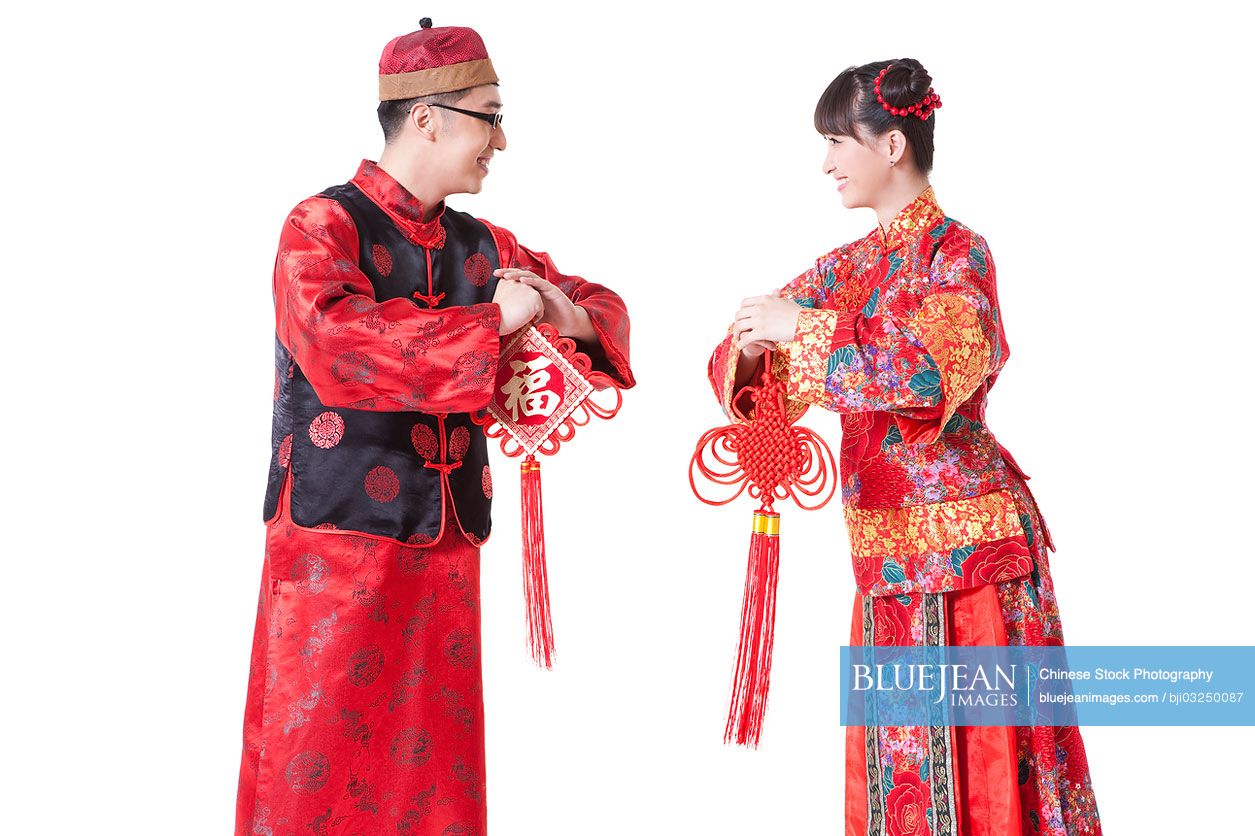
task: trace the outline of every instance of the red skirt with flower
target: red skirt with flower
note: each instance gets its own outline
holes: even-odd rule
[[[1067,836],[1102,833],[1081,735],[1076,727],[1013,727],[973,726],[863,727],[846,728],[846,836],[933,836],[939,834],[970,836]],[[1038,540],[1035,575],[951,592],[855,597],[850,645],[1063,645],[1063,636],[1045,549]]]
[[[267,524],[266,546],[245,710],[235,833],[239,836],[304,836],[335,833],[482,834],[486,832],[483,717],[480,656],[479,549],[464,538],[450,515],[436,545],[420,548],[355,533],[301,528],[290,521],[285,483],[277,517]]]

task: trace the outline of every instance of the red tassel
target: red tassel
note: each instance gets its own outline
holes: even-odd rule
[[[554,641],[548,589],[544,537],[540,465],[533,456],[528,455],[521,463],[522,536],[524,587],[530,649],[536,664],[552,669]]]
[[[767,701],[774,634],[776,593],[779,568],[779,514],[762,507],[754,516],[741,618],[741,629],[738,656],[724,740],[756,747],[760,740]]]

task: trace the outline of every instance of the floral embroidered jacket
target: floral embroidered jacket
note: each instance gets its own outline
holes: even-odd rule
[[[635,384],[629,361],[629,320],[623,300],[609,288],[558,271],[548,254],[523,247],[509,231],[441,205],[427,222],[420,201],[373,161],[363,159],[352,179],[301,201],[285,220],[274,270],[276,361],[271,463],[263,514],[268,521],[279,512],[282,487],[289,483],[292,522],[304,528],[353,531],[421,547],[441,540],[447,503],[464,537],[479,546],[490,531],[491,478],[483,429],[469,420],[469,413],[486,407],[493,394],[500,349],[500,306],[492,301],[498,279],[492,272],[500,266],[522,266],[548,280],[587,312],[598,341],[576,345],[624,389]]]
[[[778,293],[803,306],[794,340],[780,344],[773,357],[772,374],[786,382],[790,417],[814,405],[840,413],[842,498],[858,592],[873,595],[950,591],[1028,575],[1045,555],[1036,539],[1039,529],[1046,548],[1054,547],[1018,466],[984,422],[988,394],[1010,354],[998,310],[994,264],[984,238],[941,211],[931,185],[883,228],[823,256]],[[714,351],[708,368],[712,388],[730,419],[732,399],[745,397],[746,390],[734,391],[738,353],[730,333]]]

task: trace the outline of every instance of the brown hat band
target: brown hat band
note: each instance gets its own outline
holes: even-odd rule
[[[379,76],[379,97],[381,101],[403,99],[454,91],[486,84],[499,82],[490,59],[480,59],[434,68]]]

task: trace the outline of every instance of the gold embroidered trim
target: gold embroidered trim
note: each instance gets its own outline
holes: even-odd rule
[[[856,560],[877,558],[887,555],[920,555],[932,552],[942,552],[969,545],[1021,535],[1023,531],[1013,493],[1008,488],[971,498],[898,508],[861,508],[846,506],[844,511],[851,543],[851,553]]]
[[[732,336],[732,328],[730,325],[725,340],[728,344],[726,352],[722,380],[722,404],[726,415],[734,421],[738,421],[732,409],[732,402],[735,379],[739,357],[739,351]]]
[[[788,394],[791,398],[821,405],[826,402],[826,385],[828,358],[832,352],[832,344],[840,314],[836,310],[803,308],[798,315],[795,339],[786,344],[784,353],[788,362],[787,380]]]
[[[785,403],[786,419],[791,423],[804,414],[811,403],[798,399],[794,394],[791,382],[792,372],[792,363],[790,347],[794,343],[786,342],[777,344],[777,348],[773,356],[772,374],[776,379],[785,383]],[[819,392],[823,393],[823,384],[821,379]],[[817,405],[823,405],[822,401],[817,401]]]

